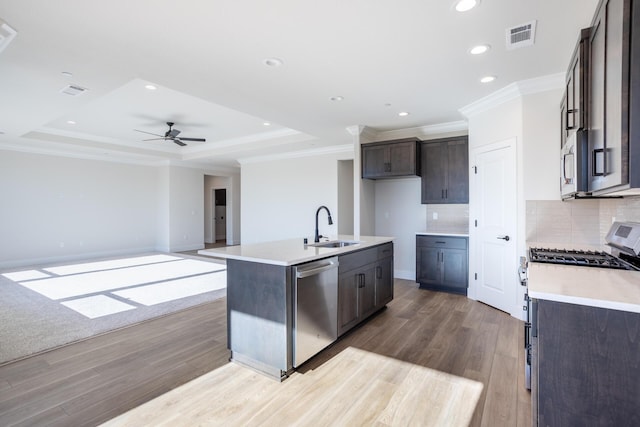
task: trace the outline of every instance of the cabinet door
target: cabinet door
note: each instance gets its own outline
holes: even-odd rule
[[[358,298],[359,318],[361,319],[373,313],[376,309],[376,288],[375,286],[376,282],[375,278],[376,274],[376,264],[370,264],[359,270],[360,280],[360,285]]]
[[[376,303],[375,301],[376,308],[380,308],[389,302],[393,299],[393,257],[387,257],[378,261],[376,267]]]
[[[406,175],[416,175],[416,142],[407,142],[405,143],[401,143],[389,144],[389,150],[390,174],[399,176]]]
[[[417,258],[416,267],[416,282],[426,284],[439,284],[441,279],[440,264],[441,250],[437,248],[425,247],[417,247],[416,254]]]
[[[444,249],[442,252],[442,285],[452,287],[467,288],[468,277],[467,258],[467,250],[455,249]]]
[[[359,319],[358,310],[358,296],[359,292],[360,278],[358,270],[353,270],[339,275],[338,282],[338,335],[342,334],[357,324]]]
[[[368,147],[363,145],[362,152],[363,161],[362,170],[362,178],[374,178],[383,176],[388,173],[388,150],[386,146],[382,145],[376,145]]]
[[[561,123],[560,129],[561,131],[561,139],[560,137],[561,144],[561,148],[563,148],[566,142],[567,138],[567,115],[566,94],[561,101],[560,113]]]
[[[443,142],[441,143],[424,143],[421,150],[422,186],[422,204],[437,203],[443,203],[445,196],[447,173],[447,144]]]
[[[623,71],[628,65],[628,51],[623,42],[624,30],[624,0],[608,0],[601,5],[591,32],[590,45],[590,62],[591,72],[589,126],[590,182],[589,190],[594,192],[627,182],[629,176],[623,176],[622,169],[623,146],[628,146],[628,133],[623,131],[623,108],[627,109],[627,105],[623,105],[623,94],[629,87],[623,87]]]
[[[468,142],[466,138],[461,140],[449,142],[447,147],[448,155],[448,163],[447,186],[445,193],[446,203],[457,203],[466,204],[469,200],[469,181]]]

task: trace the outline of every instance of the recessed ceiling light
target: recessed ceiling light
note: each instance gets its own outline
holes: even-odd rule
[[[344,97],[340,96],[334,96],[330,98],[330,100],[339,102],[340,101],[344,100]]]
[[[282,65],[283,65],[283,61],[281,59],[273,57],[269,58],[267,58],[263,61],[265,65],[272,67],[278,67]]]
[[[485,53],[490,49],[490,45],[483,44],[485,45],[479,45],[475,46],[469,50],[469,53],[473,55],[479,55]]]
[[[64,72],[60,73],[64,76],[68,78],[74,77],[73,76],[73,74],[71,72],[65,71]]]
[[[157,89],[156,85],[148,84],[144,86],[147,90],[151,90],[152,91]]]
[[[468,11],[472,9],[478,5],[480,1],[478,0],[459,0],[455,5],[455,9],[459,12],[464,12]]]
[[[482,77],[480,80],[481,83],[488,83],[493,81],[497,78],[494,76],[484,76],[486,77]]]
[[[390,103],[385,103],[384,106],[387,107],[391,107],[392,104]]]
[[[269,122],[263,122],[263,125],[265,126],[269,126],[272,124]]]
[[[411,113],[404,111],[403,112],[399,112],[398,115],[402,117],[407,116]]]
[[[66,123],[71,125],[75,125],[76,123],[76,122],[72,120],[68,120]]]

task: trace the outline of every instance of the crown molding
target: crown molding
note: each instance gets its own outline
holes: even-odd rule
[[[563,72],[554,74],[512,83],[492,93],[457,110],[463,115],[468,118],[523,96],[546,91],[561,89],[565,83],[565,76]]]
[[[298,158],[318,156],[332,154],[348,154],[353,156],[354,152],[354,148],[352,144],[345,144],[341,145],[338,145],[320,148],[287,152],[269,155],[249,157],[238,159],[240,165],[265,162],[278,160]]]
[[[397,129],[379,132],[377,134],[376,139],[381,140],[388,140],[409,137],[421,137],[447,134],[457,132],[468,132],[468,123],[462,119],[461,121],[457,121],[409,128]]]

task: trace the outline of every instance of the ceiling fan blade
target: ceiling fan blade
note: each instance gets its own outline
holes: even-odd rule
[[[133,130],[135,131],[147,134],[152,135],[159,137],[162,137],[162,135],[157,134],[144,131],[135,129]]]
[[[161,140],[165,140],[167,139],[163,137],[159,137],[159,138],[146,139],[142,141],[150,141]]]
[[[174,143],[175,143],[180,146],[184,146],[188,145],[186,144],[179,139],[176,138],[172,139]]]
[[[206,142],[206,139],[202,138],[190,138],[182,137],[179,139],[186,141],[193,141],[202,142]]]

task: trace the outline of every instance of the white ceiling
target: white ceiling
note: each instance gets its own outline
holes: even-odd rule
[[[0,148],[154,163],[166,160],[191,162],[213,167],[238,167],[238,159],[303,150],[323,150],[352,141],[345,128],[358,124],[382,131],[463,121],[459,109],[511,83],[565,71],[580,29],[588,26],[598,0],[482,0],[478,8],[462,14],[453,10],[453,0],[208,0],[59,0],[0,0],[0,18],[17,31],[17,35],[0,56]],[[505,28],[537,19],[535,46],[512,50],[505,48]],[[207,138],[207,143],[189,142],[186,148],[167,141],[142,141],[150,136],[133,130],[162,134],[167,130],[166,121],[173,121],[184,137]],[[69,83],[89,89],[75,98],[59,91]],[[469,56],[468,49],[483,42],[493,47],[483,56]],[[281,67],[267,67],[263,61],[272,56],[284,61]],[[498,77],[490,84],[478,83],[484,74]],[[143,87],[150,83],[159,87],[153,92]],[[344,96],[343,102],[330,101],[333,96]],[[410,111],[410,116],[398,117],[399,111]]]

